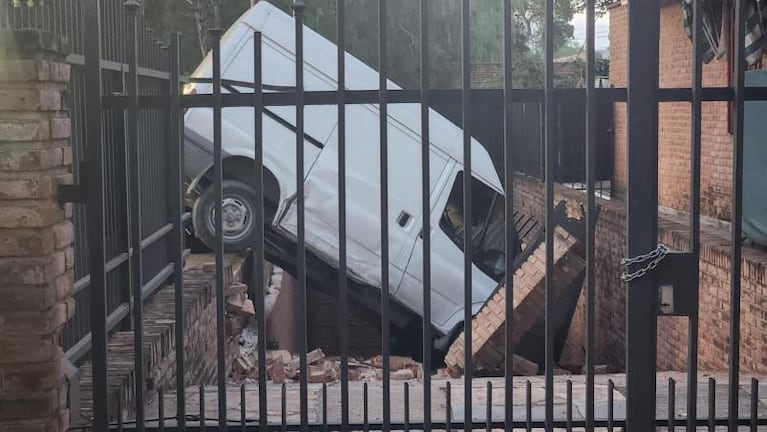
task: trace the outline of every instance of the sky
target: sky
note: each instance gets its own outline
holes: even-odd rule
[[[595,49],[598,51],[603,50],[609,47],[609,39],[608,35],[609,31],[609,17],[606,13],[603,17],[597,17],[595,25]],[[574,26],[574,38],[577,43],[581,44],[585,42],[586,28],[586,16],[582,13],[574,15],[572,23]]]

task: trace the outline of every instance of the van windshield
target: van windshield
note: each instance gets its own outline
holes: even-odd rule
[[[472,259],[474,264],[481,270],[496,281],[500,281],[505,273],[505,200],[503,196],[491,189],[481,181],[472,177],[472,212],[471,229]],[[464,252],[464,232],[465,222],[463,208],[463,172],[459,172],[456,178],[447,203],[440,221],[440,229]]]

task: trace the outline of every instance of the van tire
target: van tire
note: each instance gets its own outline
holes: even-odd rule
[[[224,227],[224,252],[229,253],[242,252],[252,246],[255,240],[258,228],[255,223],[255,213],[259,208],[256,204],[255,194],[252,188],[243,182],[236,180],[224,180],[222,184],[224,203],[224,219],[226,223]],[[197,199],[194,204],[192,214],[193,224],[196,237],[202,241],[210,250],[215,250],[216,238],[214,221],[215,207],[215,188],[212,183]],[[268,213],[265,217],[269,217]]]

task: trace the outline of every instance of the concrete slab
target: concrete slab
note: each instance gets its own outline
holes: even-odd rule
[[[448,418],[455,426],[464,421],[463,380],[433,380],[431,408],[433,422],[445,423]],[[350,382],[350,423],[363,424],[366,410],[369,424],[380,424],[383,419],[383,382],[367,382],[367,407],[365,405],[365,384],[361,382]],[[516,421],[526,421],[526,385],[530,381],[531,419],[535,422],[545,420],[545,381],[543,376],[515,377],[513,383],[513,416]],[[491,386],[491,420],[500,421],[504,418],[505,394],[503,378],[479,378],[472,381],[472,419],[476,422],[485,422],[488,402],[487,393],[488,381]],[[565,421],[567,413],[566,387],[568,379],[572,381],[572,421],[583,421],[585,417],[586,390],[584,376],[561,377],[557,375],[554,380],[554,412],[556,421]],[[411,423],[423,422],[423,386],[420,381],[391,382],[391,422],[404,423],[406,409],[403,395],[405,384],[409,387],[409,418]],[[608,420],[608,381],[614,382],[613,405],[614,421],[625,420],[625,375],[611,375],[595,376],[595,416],[597,420]],[[657,419],[666,419],[668,412],[668,378],[676,380],[675,405],[675,416],[680,422],[686,415],[686,373],[660,373],[656,380]],[[705,419],[708,414],[708,377],[716,378],[715,408],[717,417],[727,417],[727,374],[707,374],[698,377],[698,418]],[[285,385],[284,414],[289,425],[300,423],[299,384],[290,382]],[[267,405],[270,424],[281,425],[283,413],[282,385],[267,384]],[[322,384],[309,384],[307,415],[311,424],[323,424],[323,411]],[[340,382],[327,385],[327,421],[332,424],[341,422]],[[216,386],[205,386],[203,400],[205,417],[210,420],[218,418],[218,399]],[[258,384],[246,384],[245,416],[255,422],[258,418]],[[240,387],[232,386],[227,389],[227,418],[232,421],[240,421]],[[745,419],[750,418],[750,377],[743,376],[740,391],[741,399],[739,416]],[[188,414],[197,415],[200,411],[199,387],[188,388],[185,397]],[[169,392],[165,397],[165,417],[175,417],[176,395]],[[147,418],[156,418],[158,411],[158,401],[154,399],[148,407]],[[759,404],[759,417],[767,417],[767,405],[762,398]],[[451,388],[449,410],[446,397],[448,382]],[[767,387],[767,378],[760,376],[760,381]]]

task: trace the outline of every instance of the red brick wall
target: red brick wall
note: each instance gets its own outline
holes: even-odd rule
[[[73,295],[73,245],[72,206],[58,204],[58,184],[72,182],[70,171],[72,153],[68,139],[70,135],[69,116],[64,107],[70,68],[56,42],[33,30],[16,32],[0,31],[0,122],[0,432],[48,431],[55,432],[67,430],[69,426],[68,389],[65,372],[65,356],[60,344],[63,327],[75,310]],[[15,50],[14,40],[19,41],[20,52]]]
[[[596,328],[596,362],[600,364],[608,364],[621,369],[624,364],[625,304],[625,294],[620,277],[620,259],[624,256],[626,248],[625,237],[625,213],[622,202],[617,201],[599,201],[603,206],[596,226],[596,259],[595,266],[597,299],[595,304],[597,317]],[[515,209],[543,221],[544,191],[542,182],[532,178],[516,175],[514,186]],[[585,196],[581,193],[558,186],[556,190],[556,202],[565,199],[579,208]],[[576,327],[585,327],[584,314],[583,310],[578,310],[575,315]],[[573,347],[575,352],[582,350],[583,339],[580,339],[581,348]],[[583,307],[584,301],[579,301],[579,307]],[[570,335],[579,333],[571,331]]]
[[[625,286],[619,276],[622,269],[619,262],[626,250],[626,231],[625,202],[615,199],[610,201],[597,200],[601,208],[596,229],[595,273],[596,277],[596,362],[621,369],[624,365],[626,305]],[[728,233],[723,230],[704,225],[701,234],[700,275],[699,366],[703,371],[727,370],[729,342],[729,272],[730,266]],[[741,364],[744,372],[767,373],[767,253],[744,246],[742,267]],[[658,352],[657,363],[659,370],[685,370],[687,363],[687,319],[683,317],[660,317],[658,321]],[[543,186],[540,181],[518,175],[515,179],[514,188],[515,208],[542,219],[543,199]],[[659,221],[659,239],[673,250],[687,250],[689,243],[687,220],[678,220],[669,216],[660,216]],[[585,328],[584,302],[582,298],[573,319],[568,349],[572,353],[582,352],[585,332],[579,329]],[[585,197],[583,193],[557,186],[556,200],[567,199],[573,208],[585,204]]]
[[[702,129],[701,192],[701,213],[705,216],[730,221],[732,151],[727,119],[728,112],[726,103],[706,102],[703,106]],[[661,206],[681,210],[689,210],[690,143],[691,113],[689,102],[661,103],[659,109],[659,202]],[[684,31],[681,7],[675,3],[661,9],[660,64],[660,88],[690,88],[692,68],[692,46]],[[616,87],[625,87],[627,82],[627,7],[617,6],[610,9],[610,82]],[[615,122],[615,190],[620,197],[626,192],[626,107],[623,102],[616,105]],[[704,66],[703,85],[708,86],[728,86],[727,59],[723,58]]]

